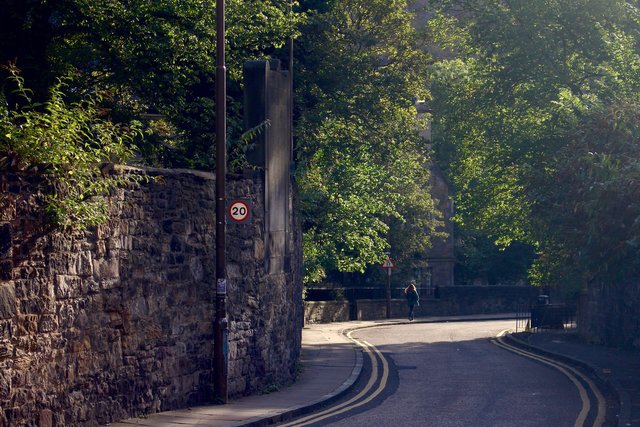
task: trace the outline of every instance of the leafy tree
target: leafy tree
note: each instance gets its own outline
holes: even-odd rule
[[[440,35],[443,46],[451,48],[452,57],[435,66],[434,103],[434,131],[439,157],[453,178],[457,195],[458,221],[471,227],[487,230],[494,239],[504,245],[517,240],[528,242],[538,247],[540,254],[532,273],[537,282],[574,284],[574,290],[584,282],[612,275],[638,273],[637,237],[640,208],[633,200],[638,190],[637,171],[638,165],[637,122],[640,76],[638,10],[633,4],[620,0],[523,1],[519,0],[468,1],[442,2],[445,12],[431,23],[434,34]]]
[[[0,19],[0,64],[14,61],[23,71],[25,79],[33,84],[35,101],[47,100],[49,90],[61,76],[70,76],[68,96],[74,95],[79,99],[97,89],[103,94],[102,106],[109,108],[113,122],[136,118],[144,122],[147,138],[141,147],[147,162],[163,165],[183,165],[208,168],[212,166],[212,151],[215,128],[214,106],[215,70],[215,1],[175,0],[92,1],[84,0],[0,0],[3,13]],[[227,25],[229,92],[229,140],[236,140],[241,131],[240,104],[240,80],[243,61],[269,55],[295,33],[300,16],[291,11],[288,3],[274,0],[228,0],[227,5]]]
[[[429,192],[429,151],[417,133],[426,126],[424,119],[418,117],[414,104],[416,97],[424,99],[429,58],[421,48],[422,41],[411,25],[411,16],[402,0],[347,0],[338,2],[305,2],[303,6],[319,8],[309,11],[309,21],[302,29],[302,35],[297,44],[297,145],[300,164],[298,170],[304,233],[305,274],[308,282],[319,281],[330,270],[347,272],[363,271],[367,265],[382,262],[386,249],[391,249],[398,260],[406,259],[429,246],[439,224],[440,215]],[[394,235],[403,239],[391,240]]]
[[[483,284],[493,285],[498,284],[514,284],[526,280],[528,271],[535,257],[533,247],[516,241],[505,248],[500,247],[483,232],[476,230],[470,230],[463,227],[458,227],[455,238],[455,250],[456,260],[454,277],[457,285],[472,285],[476,279],[481,279]]]

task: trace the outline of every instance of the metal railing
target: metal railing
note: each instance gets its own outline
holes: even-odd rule
[[[529,332],[531,328],[531,311],[530,306],[523,306],[517,310],[516,315],[516,322],[515,331],[516,333],[521,332]]]
[[[523,308],[517,311],[516,316],[516,332],[529,332],[534,333],[546,330],[559,329],[574,329],[577,327],[576,318],[576,307],[571,305],[563,304],[538,304],[527,308]]]
[[[367,286],[332,288],[327,287],[307,288],[307,301],[353,300],[372,299],[386,299],[386,289],[384,285],[378,286]],[[405,299],[404,287],[391,286],[391,299]],[[421,298],[425,298],[430,295],[419,290]]]

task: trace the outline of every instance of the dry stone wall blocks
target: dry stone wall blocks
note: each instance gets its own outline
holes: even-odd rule
[[[115,192],[110,200],[110,216],[108,222],[84,233],[51,230],[43,213],[43,190],[48,183],[36,176],[0,172],[0,426],[77,426],[103,424],[122,418],[209,402],[212,398],[215,239],[214,178],[212,174],[185,170],[127,169],[126,173],[143,173],[163,179]],[[247,226],[229,225],[227,249],[229,288],[227,308],[230,322],[229,394],[233,396],[253,393],[294,380],[300,349],[302,317],[300,251],[296,249],[291,255],[295,260],[289,270],[270,274],[265,270],[264,185],[260,176],[229,180],[228,194],[253,200],[253,222]],[[292,215],[290,247],[299,249],[299,235]]]

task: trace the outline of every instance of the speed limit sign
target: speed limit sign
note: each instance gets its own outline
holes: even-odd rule
[[[251,210],[249,202],[247,200],[237,199],[231,202],[228,207],[228,215],[231,220],[236,223],[242,223],[247,222],[250,218],[251,214]]]

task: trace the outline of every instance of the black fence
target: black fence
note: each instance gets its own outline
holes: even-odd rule
[[[340,288],[306,288],[306,301],[318,301],[347,300],[351,301],[367,299],[386,299],[386,291],[384,286],[379,286],[375,287],[362,287]],[[391,299],[401,299],[405,297],[404,291],[404,287],[395,287],[391,286]]]
[[[541,330],[558,329],[571,329],[576,327],[576,307],[572,305],[562,304],[539,304],[519,310],[517,314],[516,323],[516,332],[530,332],[534,333]]]

